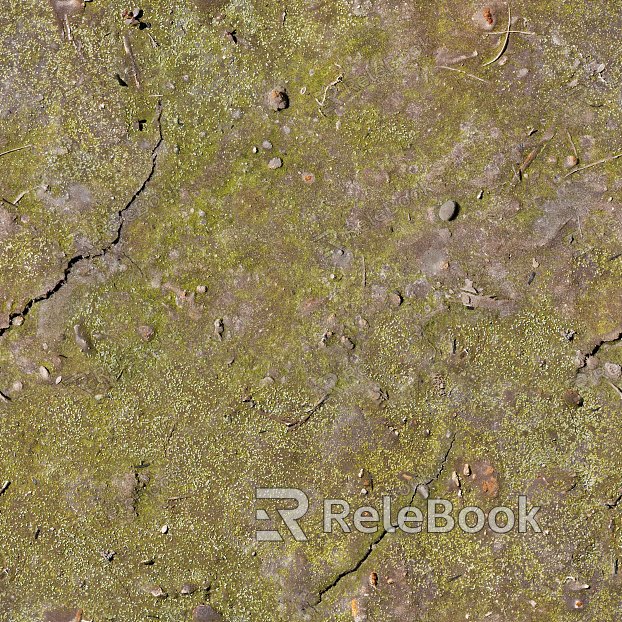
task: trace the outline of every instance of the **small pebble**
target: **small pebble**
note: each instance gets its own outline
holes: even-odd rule
[[[86,352],[90,349],[90,345],[88,337],[82,325],[77,323],[73,328],[74,332],[74,338],[76,344],[82,352]]]
[[[140,325],[137,330],[138,334],[144,341],[148,342],[152,340],[155,335],[155,331],[153,327],[148,325]]]
[[[186,583],[181,587],[180,594],[183,595],[190,595],[197,591],[198,587],[197,585],[190,583]]]
[[[618,364],[607,362],[609,363],[605,363],[604,368],[605,374],[608,378],[613,379],[619,379],[622,375],[622,366]]]
[[[24,319],[23,316],[19,315],[12,319],[11,324],[15,326],[20,326],[24,323]]]
[[[403,299],[400,293],[396,291],[389,293],[387,299],[390,306],[397,307],[401,306]]]
[[[153,586],[149,591],[149,592],[152,596],[156,598],[160,598],[164,599],[168,597],[168,594],[164,591],[162,587],[158,586]]]
[[[349,350],[353,350],[355,347],[355,345],[351,339],[346,336],[342,336],[340,340],[342,346]]]
[[[20,392],[23,388],[23,383],[20,381],[16,381],[11,385],[13,386],[11,388],[13,392]]]
[[[585,365],[588,370],[592,371],[598,368],[599,367],[600,361],[598,357],[590,355],[586,357],[585,361]]]
[[[198,285],[196,288],[197,293],[202,294],[206,293],[207,291],[207,287],[204,285]]]
[[[39,369],[39,374],[42,379],[46,381],[50,379],[50,373],[48,369],[44,366],[40,366]]]
[[[64,608],[65,607],[46,611],[43,616],[44,622],[82,622],[83,618],[83,613],[82,609]]]
[[[160,528],[160,532],[163,534],[167,534],[169,531],[169,526],[166,524],[165,524]]]
[[[286,92],[282,90],[278,89],[273,89],[268,95],[268,104],[271,109],[275,111],[279,111],[288,108],[289,104],[289,98]]]
[[[457,215],[458,207],[457,202],[450,200],[448,200],[440,207],[439,212],[439,218],[443,221],[451,221]]]
[[[564,401],[568,406],[577,408],[582,406],[584,402],[583,398],[576,389],[569,389],[564,393],[563,397]]]
[[[219,613],[209,605],[199,605],[195,607],[192,613],[192,622],[222,622],[222,617],[220,613]]]
[[[497,22],[497,13],[495,5],[484,5],[478,9],[472,18],[476,25],[480,28],[486,31],[493,30]]]
[[[564,160],[564,167],[567,169],[571,169],[578,165],[578,158],[574,155],[568,155]]]
[[[271,142],[268,140],[264,140],[262,143],[262,148],[265,150],[271,150],[273,146]]]
[[[273,158],[269,161],[268,166],[271,169],[277,169],[281,167],[282,167],[283,163],[282,159],[278,157],[274,157],[276,158]]]

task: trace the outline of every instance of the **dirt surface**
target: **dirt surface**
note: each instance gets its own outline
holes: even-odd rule
[[[6,0],[0,16],[0,615],[1,621],[348,621],[612,621],[621,620],[622,399],[622,182],[620,10],[619,2],[395,2],[388,0],[187,0],[131,6],[112,0]],[[423,488],[460,506],[515,506],[521,494],[538,507],[542,533],[417,534],[322,534],[322,498],[341,498],[378,507],[385,491],[396,491],[394,501],[425,507]],[[300,487],[310,498],[310,511],[302,521],[308,542],[259,543],[255,538],[256,487]],[[405,471],[418,491],[403,491]]]

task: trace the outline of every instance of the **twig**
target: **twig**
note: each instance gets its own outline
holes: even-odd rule
[[[614,155],[575,169],[566,174],[562,179],[565,179],[570,176],[576,173],[593,167],[602,164],[618,159],[622,157],[622,153]]]
[[[1,153],[0,152],[0,157],[12,153],[29,148],[30,148],[34,145],[31,144],[27,144],[29,145],[26,145],[8,150]]]
[[[158,48],[159,46],[159,44],[152,35],[148,32],[147,31],[147,36],[150,38],[152,45],[154,48]]]
[[[522,179],[523,175],[536,158],[540,155],[546,146],[555,135],[554,133],[551,137],[539,143],[527,156],[520,165],[518,170],[516,171],[512,180],[513,181],[518,178],[518,182]]]
[[[185,494],[171,497],[167,498],[167,502],[172,502],[181,500],[186,499],[192,497],[195,493],[194,491]]]
[[[0,495],[1,495],[7,490],[10,485],[10,481],[8,480],[6,480],[0,487]]]
[[[483,64],[483,66],[487,66],[492,64],[499,60],[504,53],[508,46],[511,29],[511,10],[508,4],[508,24],[503,44],[500,49],[496,56],[491,60]]]
[[[305,412],[308,414],[313,414],[318,408],[324,404],[330,395],[330,393],[326,393],[311,407]]]
[[[463,70],[444,65],[439,65],[436,67],[440,68],[460,73],[477,80],[485,83],[489,83],[490,81],[479,77],[473,74],[467,72]]]
[[[21,200],[28,192],[28,190],[24,190],[26,191],[22,191],[13,201],[14,205],[17,205]]]
[[[68,41],[73,41],[73,39],[70,25],[69,22],[68,15],[67,12],[64,16],[64,20],[66,28],[67,35]]]
[[[140,86],[139,71],[132,49],[131,44],[127,35],[123,35],[123,42],[125,51],[130,61],[134,75],[136,86],[138,89]]]
[[[614,389],[617,393],[620,398],[622,399],[622,390],[611,382],[609,380],[609,383]]]
[[[308,421],[311,417],[327,400],[330,396],[330,393],[326,393],[312,406],[305,411],[305,416],[298,420],[287,424],[288,429],[294,429],[301,426]]]
[[[453,65],[457,64],[462,63],[470,59],[478,57],[478,51],[476,50],[469,54],[463,54],[450,60],[446,61],[446,65]]]
[[[342,72],[339,76],[328,85],[326,87],[324,91],[323,97],[321,103],[316,97],[316,101],[320,107],[323,107],[325,104],[328,91],[333,87],[342,82],[344,76]]]
[[[512,34],[520,34],[534,36],[538,33],[533,32],[516,30],[510,30],[509,33]],[[502,32],[497,32],[499,31],[495,32],[488,32],[482,33],[486,36],[499,36],[504,34],[508,31]]]
[[[566,129],[566,133],[568,137],[570,143],[575,157],[578,159],[578,153],[575,145],[571,135],[568,129]]]

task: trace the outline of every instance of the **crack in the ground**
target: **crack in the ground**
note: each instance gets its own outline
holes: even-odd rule
[[[316,605],[320,604],[327,593],[332,590],[346,577],[358,571],[363,564],[386,536],[390,533],[394,533],[394,531],[388,531],[384,526],[376,538],[371,542],[363,554],[355,564],[350,568],[338,574],[332,582],[320,590],[317,595]],[[447,449],[441,459],[440,464],[435,474],[427,480],[417,484],[410,499],[409,505],[412,505],[418,490],[422,485],[429,486],[438,480],[444,469],[454,444],[457,434],[453,433]]]
[[[114,238],[98,251],[93,253],[75,255],[68,262],[64,269],[62,277],[47,291],[29,300],[21,311],[17,311],[10,314],[8,320],[8,326],[0,329],[0,337],[19,325],[13,323],[14,319],[26,317],[35,305],[51,299],[56,294],[66,285],[75,267],[82,262],[104,257],[115,247],[119,244],[125,224],[125,215],[132,207],[144,191],[156,173],[159,151],[164,139],[163,138],[161,122],[162,110],[162,104],[160,99],[157,104],[155,117],[154,121],[158,132],[158,138],[151,152],[151,166],[147,175],[129,200],[116,214],[118,224]]]
[[[608,509],[616,509],[618,506],[622,501],[622,492],[621,492],[616,499],[610,502],[606,502],[605,505]]]
[[[390,532],[383,528],[379,533],[379,534],[370,544],[364,553],[354,566],[349,569],[339,573],[333,581],[318,592],[318,597],[317,604],[321,603],[325,594],[335,588],[342,579],[358,571],[359,569],[368,558],[376,547],[384,538]]]
[[[601,338],[596,340],[592,345],[590,349],[584,354],[584,358],[591,356],[595,356],[600,350],[604,345],[610,345],[622,340],[622,327],[618,327]]]

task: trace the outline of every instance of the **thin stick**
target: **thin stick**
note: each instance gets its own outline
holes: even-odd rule
[[[510,30],[509,33],[514,34],[520,34],[534,36],[538,33],[533,32],[516,30]],[[503,32],[488,32],[482,33],[486,36],[499,36],[507,33],[505,32],[501,31]]]
[[[320,107],[324,106],[329,89],[330,89],[343,81],[343,74],[339,74],[337,78],[334,80],[328,85],[326,87],[324,91],[323,97],[321,103],[316,97],[316,101]]]
[[[13,203],[16,205],[20,202],[23,197],[27,194],[28,190],[24,191],[23,191],[14,199]]]
[[[21,147],[11,149],[0,153],[0,157],[12,153],[29,148],[30,148],[34,145],[29,144]]]
[[[562,179],[565,179],[572,175],[576,173],[593,167],[602,164],[622,158],[622,153],[614,155],[575,169],[566,174]]]
[[[311,417],[326,401],[330,397],[330,393],[326,393],[311,407],[305,411],[306,415],[297,421],[286,423],[289,430],[299,427],[308,421]]]
[[[477,80],[485,83],[489,83],[490,81],[479,77],[473,74],[467,72],[463,70],[451,67],[444,65],[439,65],[438,68],[440,68],[460,73]]]
[[[69,41],[73,41],[73,39],[71,29],[68,18],[68,14],[65,14],[64,19],[67,33],[67,37]]]
[[[123,42],[125,51],[130,61],[134,75],[136,86],[138,88],[140,87],[140,83],[139,72],[138,68],[128,35],[123,35]]]
[[[566,129],[566,132],[573,151],[575,157],[578,159],[578,155],[577,150],[571,135],[568,129]]]
[[[555,134],[554,133],[551,137],[539,143],[528,155],[523,161],[514,175],[512,181],[516,180],[521,181],[525,172],[533,162],[542,152],[550,141],[554,138]]]
[[[620,398],[622,399],[622,390],[611,382],[609,380],[608,382],[617,393]]]
[[[509,41],[511,29],[511,10],[508,4],[508,24],[507,29],[505,35],[505,39],[499,51],[495,57],[491,60],[483,64],[483,66],[487,66],[492,64],[499,60],[504,53],[507,48]]]

